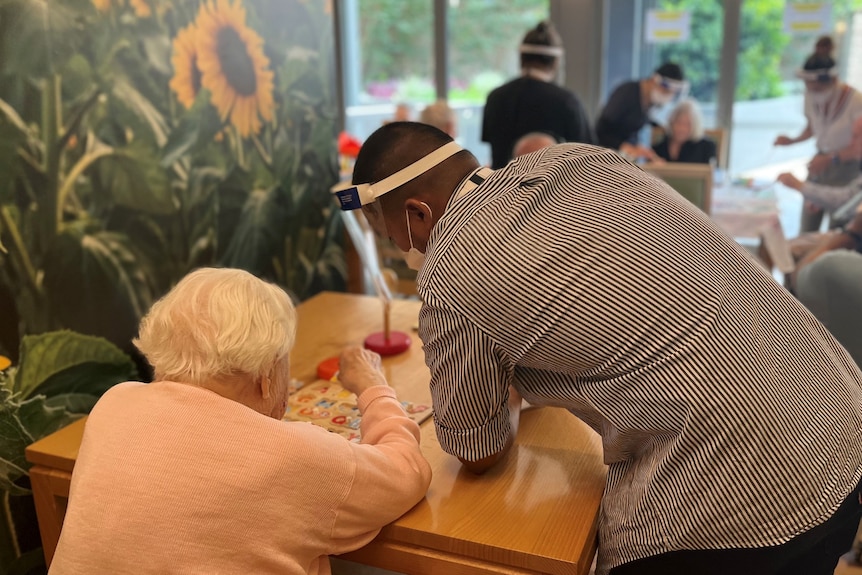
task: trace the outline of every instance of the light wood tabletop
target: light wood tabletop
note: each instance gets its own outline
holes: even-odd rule
[[[588,573],[595,553],[599,509],[606,476],[598,435],[563,409],[543,408],[524,411],[516,443],[507,457],[482,477],[471,474],[440,448],[431,419],[421,426],[423,452],[433,468],[433,479],[426,498],[405,515],[383,529],[373,543],[342,558],[407,574],[584,574]],[[325,292],[299,305],[297,342],[291,356],[293,377],[307,384],[316,379],[316,365],[351,344],[361,344],[369,332],[383,330],[382,302],[371,297]],[[59,536],[71,474],[83,430],[82,420],[34,444],[27,451],[27,459],[35,464],[31,471],[46,558],[49,562]],[[420,305],[417,301],[395,300],[391,309],[391,329],[408,332],[414,340],[408,352],[383,359],[384,370],[390,383],[401,394],[409,394],[411,401],[430,401],[429,374],[415,327]]]

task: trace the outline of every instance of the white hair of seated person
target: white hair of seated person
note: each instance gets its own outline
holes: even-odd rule
[[[434,126],[454,138],[456,137],[456,120],[455,113],[447,103],[443,100],[439,100],[434,103],[429,105],[421,111],[419,121],[422,123]]]
[[[674,141],[674,126],[679,119],[684,115],[688,116],[691,128],[687,138],[686,139],[692,141],[700,141],[704,136],[703,122],[702,115],[700,108],[696,101],[690,99],[686,99],[678,103],[672,110],[667,118],[668,136],[670,140]]]
[[[202,268],[187,275],[166,295],[155,303],[141,322],[138,338],[133,342],[153,367],[157,380],[165,380],[207,387],[212,381],[237,378],[253,381],[271,377],[274,370],[287,359],[295,341],[296,314],[292,301],[285,291],[242,270],[222,268]]]
[[[551,135],[541,132],[532,132],[521,137],[515,144],[513,148],[513,157],[517,157],[537,151],[541,149],[555,145],[557,142]]]

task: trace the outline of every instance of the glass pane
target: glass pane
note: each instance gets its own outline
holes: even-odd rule
[[[401,105],[408,119],[416,120],[419,112],[425,105],[434,101],[433,0],[345,0],[343,4],[344,36],[346,59],[344,63],[346,116],[347,131],[362,140],[382,124],[396,117],[396,109]]]
[[[852,84],[858,89],[862,74],[856,75],[855,70],[862,65],[862,13],[854,19],[854,11],[862,11],[862,0],[834,0],[831,4],[832,15],[831,24],[825,30],[785,32],[784,16],[786,0],[746,0],[742,7],[737,78],[734,103],[730,161],[734,173],[765,180],[773,180],[778,173],[792,170],[800,179],[806,176],[806,164],[817,151],[814,138],[790,146],[772,147],[776,137],[783,134],[792,137],[800,135],[808,124],[803,112],[804,82],[794,75],[814,49],[817,38],[825,34],[831,35],[835,43],[834,56],[838,65],[839,79]],[[799,229],[798,213],[801,208],[801,199],[796,193],[789,193],[785,205],[793,204],[793,213],[783,217],[784,233],[789,237],[795,236]]]
[[[681,66],[690,85],[688,96],[699,101],[704,117],[704,127],[715,126],[715,118],[722,43],[724,10],[720,0],[610,0],[607,5],[607,16],[606,20],[608,44],[604,64],[603,102],[617,86],[623,82],[648,77],[664,62],[675,62]],[[653,42],[647,37],[646,26],[650,10],[675,11],[687,11],[690,15],[690,32],[687,40],[679,41]],[[654,119],[663,122],[671,106],[653,112]]]
[[[464,146],[472,151],[483,164],[490,164],[490,147],[481,140],[481,126],[484,103],[489,92],[520,73],[519,66],[518,46],[525,33],[539,22],[549,18],[549,0],[449,0],[448,15],[449,62],[450,66],[448,99],[457,116],[457,140]]]

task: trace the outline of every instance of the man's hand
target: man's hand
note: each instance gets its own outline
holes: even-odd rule
[[[797,178],[791,173],[786,172],[778,175],[777,181],[788,187],[796,190],[800,192],[804,184],[805,183]]]
[[[378,354],[357,346],[351,346],[342,352],[339,359],[338,381],[344,388],[358,396],[368,388],[378,385],[388,385],[384,375],[381,370],[381,359]]]
[[[780,135],[774,140],[773,145],[776,146],[786,146],[791,145],[796,143],[796,140],[785,135]]]
[[[808,164],[809,175],[810,174],[816,175],[824,173],[832,163],[832,156],[825,154],[816,154]]]

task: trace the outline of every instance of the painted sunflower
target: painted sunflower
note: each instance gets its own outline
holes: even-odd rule
[[[148,0],[129,0],[129,4],[133,9],[136,17],[141,18],[147,18],[152,16],[152,9]]]
[[[229,119],[243,138],[260,131],[261,119],[272,122],[274,109],[273,92],[273,72],[268,69],[269,61],[262,50],[263,41],[257,33],[245,25],[246,11],[239,0],[213,0],[202,5],[196,21],[197,31],[196,40],[197,64],[201,74],[201,85],[211,93],[211,100],[223,120]]]
[[[198,69],[196,43],[197,29],[193,23],[179,32],[173,42],[172,62],[174,70],[174,75],[170,81],[169,86],[175,93],[180,103],[186,108],[191,108],[201,87],[201,73]]]
[[[105,12],[109,11],[112,6],[112,0],[91,0],[96,9],[100,12]]]

